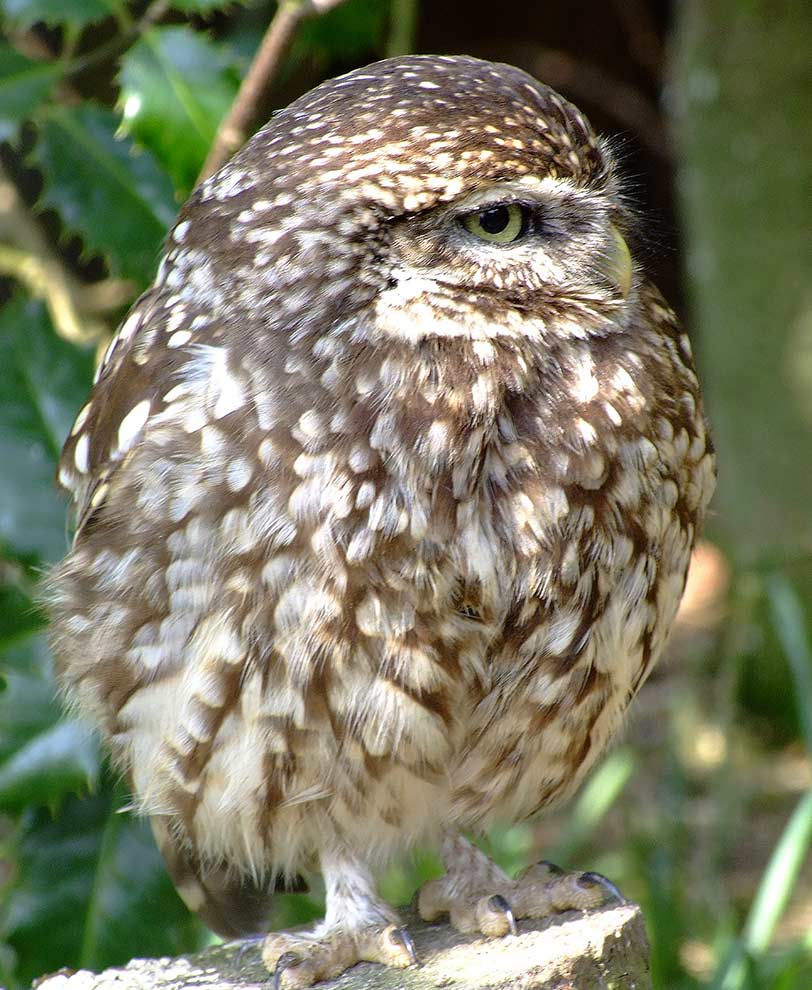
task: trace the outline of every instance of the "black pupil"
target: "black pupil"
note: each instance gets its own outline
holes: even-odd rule
[[[486,232],[492,234],[498,234],[504,232],[510,221],[510,213],[507,206],[497,206],[481,212],[478,217],[481,228]]]

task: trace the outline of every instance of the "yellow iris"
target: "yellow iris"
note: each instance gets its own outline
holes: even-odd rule
[[[460,219],[468,231],[484,241],[499,244],[507,244],[517,240],[524,230],[524,209],[516,203],[499,205],[465,215]]]

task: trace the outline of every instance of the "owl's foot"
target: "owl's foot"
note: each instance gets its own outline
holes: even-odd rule
[[[418,893],[418,910],[423,920],[430,921],[448,912],[453,927],[465,934],[480,933],[496,937],[516,932],[516,919],[544,917],[553,913],[572,909],[585,910],[598,907],[612,899],[624,900],[617,887],[598,873],[567,873],[550,863],[543,862],[529,868],[513,880],[469,841],[458,835],[445,837],[442,852],[446,872],[441,878],[427,882]]]
[[[324,921],[308,932],[285,932],[271,933],[266,937],[262,951],[263,962],[273,974],[273,990],[299,990],[319,981],[335,977],[360,961],[378,962],[391,967],[405,968],[418,962],[411,938],[400,924],[394,911],[378,897],[370,870],[363,861],[352,855],[333,854],[320,856],[326,891],[326,911]]]
[[[308,987],[319,981],[336,977],[359,961],[375,962],[402,969],[418,962],[410,935],[404,928],[391,924],[384,927],[378,926],[352,930],[338,929],[321,933],[303,934],[281,932],[268,934],[263,945],[262,956],[264,963],[273,974],[273,990],[297,990]]]

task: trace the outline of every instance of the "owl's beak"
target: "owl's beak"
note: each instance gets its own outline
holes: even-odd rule
[[[633,273],[633,264],[629,248],[625,239],[616,226],[611,224],[611,246],[605,261],[604,273],[610,281],[618,290],[624,299],[628,296],[631,288]]]

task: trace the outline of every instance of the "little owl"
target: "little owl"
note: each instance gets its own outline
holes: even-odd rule
[[[415,951],[395,912],[376,892],[372,871],[417,841],[441,840],[446,874],[420,890],[418,908],[427,920],[446,912],[459,931],[503,935],[520,918],[602,903],[612,886],[595,874],[563,873],[541,865],[512,880],[458,833],[525,819],[571,792],[609,743],[665,643],[683,589],[691,551],[714,483],[714,464],[688,339],[628,248],[633,222],[611,152],[575,107],[520,70],[464,57],[401,57],[325,82],[277,114],[219,173],[202,183],[178,214],[155,280],[118,329],[65,447],[58,478],[74,499],[77,523],[74,547],[50,578],[53,642],[60,682],[70,703],[106,738],[141,815],[148,816],[179,893],[210,927],[229,936],[260,931],[274,891],[315,869],[325,878],[326,918],[310,932],[270,934],[262,952],[280,987],[304,987],[364,959],[408,966]]]

